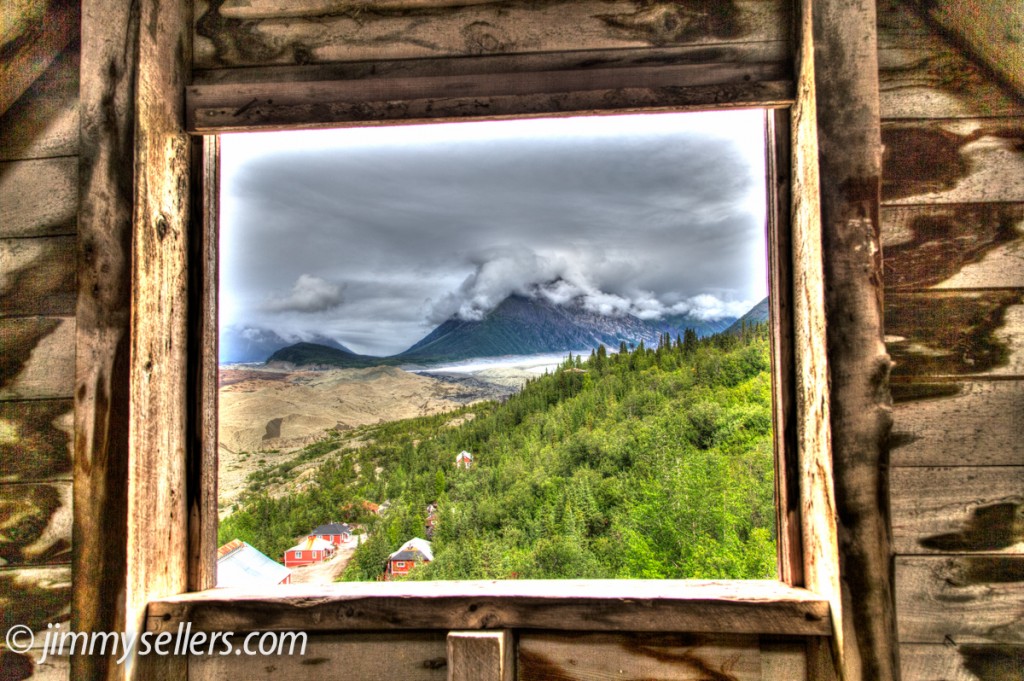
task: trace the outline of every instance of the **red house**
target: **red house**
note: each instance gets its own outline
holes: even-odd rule
[[[409,573],[417,563],[430,563],[433,559],[430,542],[420,538],[415,538],[410,540],[389,556],[385,579],[389,579],[395,576],[401,576]]]
[[[328,541],[314,537],[308,537],[300,543],[286,551],[284,557],[284,566],[289,567],[296,567],[321,562],[331,556],[335,550],[335,545]]]
[[[352,536],[352,529],[349,525],[342,523],[329,523],[317,527],[310,533],[309,537],[328,541],[337,546],[350,541]]]

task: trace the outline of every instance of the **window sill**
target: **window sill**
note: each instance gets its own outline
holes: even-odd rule
[[[215,589],[160,599],[148,603],[147,630],[176,632],[180,624],[191,623],[193,631],[243,631],[288,630],[312,632],[423,629],[487,629],[526,628],[571,631],[629,631],[727,633],[828,636],[832,633],[828,601],[819,595],[775,581],[623,580],[525,580],[503,581],[344,583],[325,585],[285,585],[261,593],[238,589]]]

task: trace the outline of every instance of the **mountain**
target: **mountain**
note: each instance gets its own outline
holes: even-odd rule
[[[293,344],[295,340],[287,340],[275,332],[265,328],[229,326],[219,336],[219,360],[221,364],[234,363],[264,362],[277,351]],[[332,339],[318,335],[308,339],[308,342],[350,353],[349,349]]]
[[[744,322],[748,325],[759,323],[766,323],[769,319],[769,300],[767,296],[766,298],[759,302],[741,317],[733,322],[725,331],[729,333],[738,333]]]
[[[268,361],[289,362],[297,366],[313,365],[358,368],[378,365],[425,364],[456,361],[484,357],[587,351],[603,344],[610,350],[617,351],[622,341],[633,347],[641,342],[650,347],[656,346],[664,332],[675,338],[691,327],[701,337],[724,330],[735,320],[731,317],[713,321],[702,320],[686,315],[674,315],[658,320],[642,320],[632,315],[608,316],[588,310],[579,304],[558,305],[542,298],[511,295],[479,320],[464,320],[452,317],[402,353],[382,358],[356,354],[346,350],[305,342],[276,351]]]
[[[722,330],[732,322],[732,318],[711,322],[680,315],[652,321],[642,320],[632,315],[608,316],[591,311],[578,304],[558,305],[544,299],[511,295],[479,321],[470,321],[453,318],[446,321],[417,343],[396,357],[412,362],[449,361],[490,356],[519,355],[588,350],[603,344],[614,352],[623,341],[632,346],[642,341],[649,346],[656,346],[662,334],[681,335],[686,328],[693,328],[700,337]]]
[[[302,342],[276,350],[266,362],[285,362],[300,366],[332,366],[344,368],[362,368],[387,364],[399,363],[385,358],[356,354],[344,348],[332,347],[309,342]]]
[[[649,343],[657,341],[657,332],[648,324],[632,316],[608,317],[572,305],[560,306],[545,300],[512,294],[478,322],[450,318],[425,337],[398,356],[412,362],[435,361],[453,361],[477,357],[536,354],[595,348],[602,343],[614,349],[618,347],[620,340]]]

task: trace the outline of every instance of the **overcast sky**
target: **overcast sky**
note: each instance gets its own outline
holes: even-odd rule
[[[594,117],[222,135],[221,264],[220,327],[266,328],[295,341],[317,334],[330,336],[357,352],[384,355],[403,351],[451,315],[477,319],[512,293],[543,296],[559,302],[571,300],[607,314],[633,314],[646,318],[688,310],[703,317],[739,316],[766,295],[763,115],[760,111]]]

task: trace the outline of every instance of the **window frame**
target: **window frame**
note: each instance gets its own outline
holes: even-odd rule
[[[768,260],[771,344],[778,580],[653,580],[677,610],[691,612],[695,601],[704,606],[716,600],[737,599],[753,606],[746,616],[751,619],[750,633],[825,635],[831,626],[828,614],[821,614],[827,600],[804,589],[800,497],[801,481],[796,412],[793,316],[790,216],[791,117],[795,100],[780,102],[775,94],[766,99],[738,99],[726,107],[689,103],[685,106],[629,107],[629,113],[763,107],[765,111],[766,195],[766,256]],[[196,346],[210,354],[193,356],[197,392],[213,404],[198,405],[193,442],[198,443],[193,455],[197,467],[208,472],[203,478],[216,480],[216,357],[216,304],[219,173],[219,139],[215,134],[200,137],[202,146],[201,201],[200,234],[193,234],[195,243],[202,243],[202,275],[195,283],[200,309],[192,310],[194,328],[200,336]],[[606,595],[593,599],[592,608],[608,610],[608,596],[627,596],[630,590],[615,587],[633,580],[602,581],[584,581],[572,589],[577,600],[587,601],[587,590],[601,591]],[[536,598],[547,599],[557,588],[540,579],[537,590],[517,589],[522,596],[484,590],[468,581],[469,591],[513,605]],[[215,565],[201,566],[207,556],[193,552],[191,574],[215,573]],[[373,118],[336,127],[376,124],[430,123],[436,120],[397,121]],[[550,111],[537,115],[597,115],[622,113],[614,110]],[[329,585],[323,591],[345,600],[349,595],[344,586]],[[630,632],[645,628],[632,614],[623,611]],[[204,602],[202,584],[194,584],[189,603]],[[372,589],[373,597],[384,598],[394,594],[394,584],[388,584],[379,592]],[[699,631],[721,631],[691,619],[689,615],[684,618]],[[411,604],[428,595],[414,590],[402,598]],[[756,604],[767,600],[774,600],[787,614]],[[446,116],[440,120],[487,120],[495,117],[468,116],[459,118]],[[287,596],[264,593],[268,601],[286,602]],[[263,126],[249,126],[245,129],[283,129],[276,123]],[[530,620],[505,622],[511,627],[526,625]],[[206,545],[216,545],[216,525]],[[222,589],[215,595],[219,602],[230,595]],[[287,127],[319,127],[309,122]],[[768,626],[763,621],[769,617],[776,621]],[[789,617],[789,625],[778,626]]]

